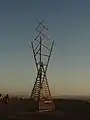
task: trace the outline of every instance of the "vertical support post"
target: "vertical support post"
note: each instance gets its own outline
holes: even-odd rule
[[[41,85],[42,76],[42,72],[41,59],[41,48],[42,40],[40,35],[40,64],[39,73],[40,83],[39,90],[38,103],[38,112],[39,110],[39,105],[40,99],[40,95],[42,84]]]
[[[40,35],[40,69],[41,67],[41,48],[42,40]]]

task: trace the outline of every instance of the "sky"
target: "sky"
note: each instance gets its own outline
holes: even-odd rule
[[[35,38],[36,34],[35,28],[36,30],[37,25],[36,21],[39,20],[39,21],[44,20],[46,25],[48,25],[49,32],[48,30],[49,35],[55,42],[51,57],[50,62],[47,73],[48,79],[49,84],[52,96],[67,95],[90,95],[90,1],[88,0],[33,0],[0,0],[0,90],[1,92],[24,93],[28,93],[30,94],[34,84],[36,76],[36,70],[35,63],[33,57],[32,50],[28,44],[29,40],[31,41]]]

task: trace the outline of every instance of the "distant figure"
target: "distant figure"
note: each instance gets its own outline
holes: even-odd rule
[[[6,96],[2,99],[4,99],[5,104],[8,104],[9,99],[9,95],[7,93]]]
[[[0,94],[0,101],[2,98],[2,94]]]
[[[2,95],[3,94],[0,94],[0,98]]]

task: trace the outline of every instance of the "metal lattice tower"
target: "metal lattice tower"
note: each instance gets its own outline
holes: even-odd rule
[[[48,66],[49,63],[52,50],[53,49],[54,41],[50,41],[50,38],[46,36],[46,32],[48,31],[48,28],[44,26],[43,22],[45,21],[41,21],[40,23],[39,21],[38,27],[36,29],[37,35],[35,39],[31,43],[32,48],[34,57],[37,70],[37,75],[35,83],[33,89],[31,93],[31,99],[33,99],[37,101],[37,111],[51,111],[55,110],[55,109],[52,98],[51,99],[51,95],[48,83],[46,74]]]

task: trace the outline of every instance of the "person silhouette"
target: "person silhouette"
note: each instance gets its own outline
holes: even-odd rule
[[[6,96],[5,95],[4,100],[5,104],[8,104],[9,99],[9,95],[7,93]]]

